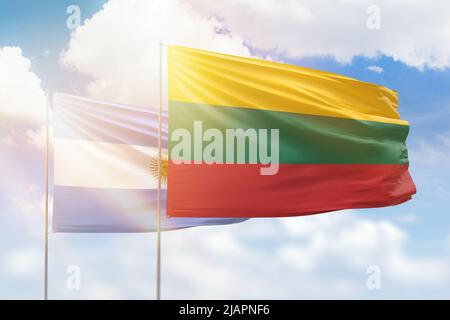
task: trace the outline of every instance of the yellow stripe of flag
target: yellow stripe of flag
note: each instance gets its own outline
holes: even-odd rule
[[[359,81],[345,76],[286,64],[234,56],[177,46],[168,46],[169,64],[169,100],[174,101],[205,104],[217,106],[249,108],[323,116],[392,123],[403,125],[408,125],[407,121],[401,120],[397,110],[398,100],[396,92],[385,87]]]

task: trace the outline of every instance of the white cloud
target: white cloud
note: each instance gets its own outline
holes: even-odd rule
[[[163,239],[163,278],[165,298],[219,298],[250,299],[257,298],[355,298],[370,297],[370,291],[366,288],[367,270],[368,265],[376,265],[380,267],[383,284],[390,288],[388,295],[400,297],[404,288],[445,287],[449,282],[450,260],[442,258],[411,255],[408,251],[408,234],[390,221],[375,221],[347,211],[314,216],[278,219],[255,219],[238,225],[214,228],[200,228],[164,234]],[[262,228],[273,230],[267,236],[254,231]]]
[[[395,217],[395,220],[400,223],[405,224],[410,224],[415,223],[419,220],[418,219],[417,215],[413,214],[402,214],[404,215],[399,215]]]
[[[165,299],[204,299],[287,298],[371,298],[372,292],[366,286],[368,265],[380,266],[382,281],[382,294],[387,297],[402,297],[405,291],[415,292],[412,296],[419,299],[422,289],[446,289],[449,284],[449,262],[447,258],[427,257],[408,253],[408,235],[396,225],[387,221],[376,221],[349,211],[314,216],[280,219],[256,219],[235,225],[215,227],[205,227],[162,233],[162,294]],[[155,262],[155,235],[57,235],[51,235],[51,297],[68,299],[99,299],[154,298]],[[71,291],[66,288],[66,267],[73,264],[81,266],[81,291]],[[19,254],[14,263],[8,261],[8,274],[14,270],[16,276],[25,277],[28,273],[19,268],[33,266],[28,254]],[[271,230],[266,235],[262,230]]]
[[[226,27],[232,34],[243,38],[256,48],[264,50],[276,50],[291,57],[312,56],[331,56],[342,62],[349,62],[356,54],[371,57],[383,54],[408,65],[421,69],[425,67],[440,69],[450,67],[450,24],[448,20],[449,2],[442,0],[435,1],[432,5],[426,1],[418,0],[408,1],[404,0],[398,1],[379,0],[376,4],[380,10],[380,30],[368,29],[366,22],[372,12],[367,13],[367,8],[375,3],[370,0],[343,0],[339,1],[329,0],[323,1],[303,0],[299,1],[289,0],[285,1],[269,0],[235,0],[225,1],[191,0],[203,15],[211,15],[222,18]]]
[[[411,259],[400,253],[393,253],[386,262],[387,271],[391,274],[395,275],[396,279],[408,285],[420,284],[437,285],[445,283],[448,283],[448,279],[450,268],[449,262],[439,258],[417,259]]]
[[[50,57],[52,53],[51,50],[47,49],[42,53],[42,55],[44,58],[48,58]]]
[[[34,130],[32,129],[28,129],[25,133],[27,137],[28,143],[29,143],[38,147],[39,148],[44,149],[46,144],[46,126],[42,126]],[[53,136],[53,132],[49,132],[49,137]]]
[[[23,56],[20,48],[16,47],[0,47],[0,112],[2,125],[12,119],[17,119],[35,124],[43,123],[45,116],[46,96],[41,87],[40,79],[30,70],[31,66],[31,61]]]
[[[297,246],[298,252],[308,253],[306,260],[316,262],[315,268],[325,261],[324,257],[338,257],[340,261],[347,263],[349,267],[358,271],[376,261],[387,275],[395,281],[400,281],[409,284],[415,284],[425,282],[438,283],[450,276],[446,268],[450,267],[449,261],[431,258],[410,258],[406,253],[407,234],[392,222],[384,221],[375,222],[367,219],[357,218],[347,213],[319,216],[305,223],[311,225],[308,232],[293,234],[296,238],[305,240],[308,245]],[[296,224],[300,230],[306,229],[301,225],[306,224],[300,219],[284,220],[287,230],[294,230]],[[295,247],[290,247],[291,252]]]
[[[381,30],[371,30],[366,27],[367,14],[366,10],[373,2],[348,0],[338,1],[305,1],[247,0],[215,1],[196,0],[184,1],[109,0],[100,11],[73,32],[68,46],[61,54],[60,60],[63,65],[87,76],[89,80],[83,93],[94,98],[132,104],[157,106],[159,94],[159,42],[178,44],[239,55],[250,56],[248,45],[277,60],[287,57],[330,56],[341,62],[350,62],[354,56],[361,55],[372,57],[384,54],[413,67],[447,68],[450,64],[450,27],[445,10],[450,4],[444,1],[438,6],[431,6],[425,1],[411,1],[406,7],[402,1],[396,2],[384,0],[378,3],[381,10]],[[399,16],[433,16],[426,24],[415,19],[399,19]],[[380,73],[384,70],[378,66],[368,66],[369,70]]]
[[[21,278],[29,278],[36,277],[42,270],[40,267],[40,263],[42,259],[42,256],[40,252],[37,248],[17,248],[10,252],[2,258],[3,266],[5,272],[14,277]]]
[[[384,72],[384,69],[383,68],[379,66],[371,65],[372,66],[368,66],[367,69],[368,70],[379,74]]]
[[[121,293],[115,288],[107,284],[97,284],[99,283],[95,284],[90,288],[89,289],[87,293],[86,299],[97,300],[116,300],[123,299],[123,297]]]
[[[27,215],[41,214],[44,209],[44,196],[39,187],[35,184],[31,184],[20,194],[16,194],[13,198],[13,202],[15,210],[14,211]]]
[[[43,237],[45,205],[45,196],[40,187],[33,183],[24,188],[20,188],[20,186],[16,186],[13,190],[7,190],[6,194],[12,194],[11,205],[8,209],[8,214],[13,216],[9,217],[9,222],[14,222],[16,226],[19,225],[25,230],[27,236],[32,236],[39,239]],[[49,201],[49,212],[52,212],[52,199],[50,196]]]
[[[217,19],[199,14],[188,4],[182,1],[110,0],[105,6],[82,26],[73,33],[67,49],[61,56],[61,63],[91,77],[91,81],[86,86],[87,95],[100,99],[156,107],[158,103],[159,91],[159,66],[160,42],[190,46],[247,56],[249,52],[242,39],[219,31],[224,26]]]
[[[22,55],[21,49],[17,47],[0,47],[0,146],[5,147],[21,146],[25,143],[38,143],[37,137],[45,120],[47,99],[44,91],[41,87],[41,81],[31,70],[31,61]]]
[[[12,135],[8,134],[8,135],[3,136],[0,141],[0,146],[15,146],[16,144],[14,137]]]

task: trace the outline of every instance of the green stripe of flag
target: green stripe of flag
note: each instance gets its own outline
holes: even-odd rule
[[[202,121],[203,132],[209,128],[219,129],[225,138],[225,130],[241,128],[245,130],[250,128],[257,129],[279,129],[280,163],[293,164],[408,164],[408,157],[405,142],[410,126],[370,121],[309,115],[253,109],[216,106],[170,101],[169,115],[170,119],[169,134],[175,128],[184,128],[190,131],[192,137],[194,137],[194,121]],[[173,148],[174,142],[170,141],[169,148]],[[204,147],[210,142],[204,142]],[[268,151],[272,148],[269,143]],[[193,148],[191,154],[194,155]]]

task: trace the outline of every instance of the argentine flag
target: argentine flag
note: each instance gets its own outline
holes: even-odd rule
[[[54,136],[53,145],[54,158],[53,227],[54,232],[156,232],[157,216],[158,161],[158,112],[150,109],[102,102],[66,94],[56,93],[53,97]],[[198,218],[166,218],[167,158],[168,134],[168,113],[162,113],[162,140],[163,154],[162,159],[161,230],[169,230],[207,225],[220,225],[241,222],[246,219]]]

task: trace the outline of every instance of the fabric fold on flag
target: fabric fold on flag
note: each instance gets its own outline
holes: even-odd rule
[[[53,216],[53,232],[151,232],[156,231],[157,215],[158,163],[158,111],[150,109],[103,102],[81,97],[56,92],[53,97],[54,135],[53,143],[54,163]],[[162,190],[161,197],[162,231],[199,226],[231,224],[244,221],[246,219],[196,218],[175,218],[166,216],[166,196],[168,168],[167,161],[168,133],[168,117],[166,111],[162,115]]]

